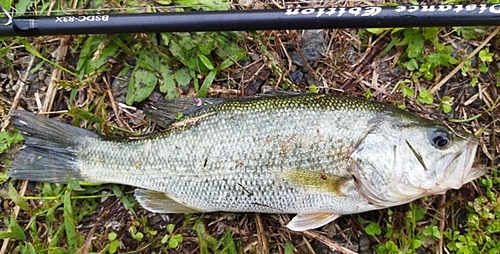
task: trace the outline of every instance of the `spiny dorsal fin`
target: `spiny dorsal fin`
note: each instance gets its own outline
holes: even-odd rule
[[[207,108],[225,101],[225,99],[221,98],[190,98],[186,97],[184,98],[180,98],[164,101],[166,102],[157,103],[152,106],[148,108],[144,109],[151,119],[151,120],[155,122],[162,127],[166,127],[175,121],[183,117],[200,111]]]
[[[285,226],[294,231],[303,231],[317,228],[323,226],[341,216],[336,214],[330,213],[315,213],[311,214],[298,214]]]
[[[157,213],[200,213],[201,211],[196,210],[178,202],[169,197],[167,193],[150,190],[140,189],[135,189],[135,196],[140,205],[149,211]]]

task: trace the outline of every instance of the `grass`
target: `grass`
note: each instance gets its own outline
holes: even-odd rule
[[[288,54],[300,48],[300,31],[224,32],[111,35],[50,36],[37,38],[0,38],[0,76],[0,110],[2,128],[0,135],[0,178],[2,202],[0,217],[0,237],[3,241],[0,253],[180,253],[184,251],[202,253],[319,253],[324,246],[336,246],[337,242],[360,250],[364,239],[369,239],[368,248],[380,253],[498,253],[500,247],[499,162],[499,68],[496,63],[499,58],[498,40],[494,29],[486,27],[457,28],[430,28],[327,30],[325,36],[328,46],[320,60],[302,70],[304,77],[300,82],[291,78],[298,68]],[[119,136],[149,133],[156,128],[147,122],[141,109],[149,103],[179,96],[212,96],[233,97],[250,95],[269,88],[279,88],[366,97],[398,106],[475,132],[481,142],[476,160],[490,169],[487,175],[475,182],[441,196],[427,197],[409,204],[379,211],[345,216],[322,228],[305,234],[286,230],[282,225],[290,218],[286,215],[233,214],[224,213],[179,215],[151,214],[141,209],[133,197],[133,188],[110,184],[90,186],[75,181],[64,185],[10,181],[5,173],[21,140],[21,135],[9,126],[7,115],[10,109],[19,107],[62,115],[69,123],[107,135]],[[15,8],[21,14],[30,10],[44,15],[50,10],[68,10],[71,6],[95,8],[145,6],[145,2],[135,1],[106,3],[102,1],[91,2],[95,6],[85,6],[83,1],[68,2],[32,1],[16,1]],[[224,10],[231,7],[227,2],[215,0],[201,8],[196,1],[157,1],[161,4],[173,3],[188,6],[183,11],[200,10]],[[261,6],[277,8],[273,1],[266,1]],[[3,0],[1,6],[10,6],[14,2]],[[156,10],[151,4],[145,9]]]

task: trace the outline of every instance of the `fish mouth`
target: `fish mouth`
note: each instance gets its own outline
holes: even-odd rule
[[[448,161],[448,165],[443,172],[442,180],[439,184],[441,189],[445,190],[450,188],[457,189],[461,188],[464,184],[476,179],[486,174],[486,168],[479,166],[473,168],[474,159],[478,145],[478,140],[475,136],[471,135],[463,152],[458,154],[452,158]]]

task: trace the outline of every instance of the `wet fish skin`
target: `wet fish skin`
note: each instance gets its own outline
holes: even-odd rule
[[[173,105],[187,113],[182,119],[168,124],[166,131],[146,137],[118,139],[106,137],[49,119],[19,111],[11,112],[14,125],[26,134],[25,147],[16,158],[8,175],[17,179],[65,183],[70,177],[89,182],[125,184],[142,188],[136,191],[136,197],[141,205],[153,212],[210,212],[217,211],[240,212],[289,213],[299,214],[286,226],[295,230],[304,230],[321,226],[344,214],[357,213],[406,203],[423,196],[441,193],[452,188],[456,188],[484,174],[484,169],[471,168],[478,141],[475,137],[464,132],[454,131],[440,124],[388,105],[355,98],[320,95],[288,95],[284,96],[265,96],[242,99],[183,99],[171,101],[158,106],[164,110],[152,112],[161,121],[168,121],[178,114],[167,109]],[[436,147],[436,139],[449,141],[444,147]]]

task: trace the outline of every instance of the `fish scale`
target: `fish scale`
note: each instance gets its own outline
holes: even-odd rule
[[[289,213],[299,214],[287,226],[295,230],[303,230],[323,225],[343,214],[362,212],[411,201],[419,197],[448,189],[480,176],[484,171],[471,169],[473,154],[477,146],[476,138],[464,132],[464,140],[446,127],[389,105],[354,98],[323,95],[295,95],[261,96],[242,99],[180,99],[157,105],[158,110],[151,112],[158,121],[166,124],[166,130],[149,136],[118,139],[100,136],[53,120],[16,111],[12,114],[14,125],[30,135],[26,141],[27,146],[16,159],[9,174],[14,178],[38,181],[65,182],[69,177],[89,182],[125,184],[142,188],[135,191],[136,197],[141,205],[152,212],[210,212],[217,211],[240,212]],[[440,135],[454,143],[448,147],[436,147],[432,137]],[[435,179],[438,175],[456,180],[451,187],[447,185],[447,179]],[[182,112],[170,112],[168,108],[186,109]],[[445,168],[432,168],[433,163],[437,162]],[[52,177],[39,173],[44,171],[50,172]],[[168,120],[177,118],[184,112],[181,118],[172,122]],[[433,172],[419,172],[422,168]],[[53,130],[70,130],[52,133]],[[438,187],[429,184],[435,181]]]

